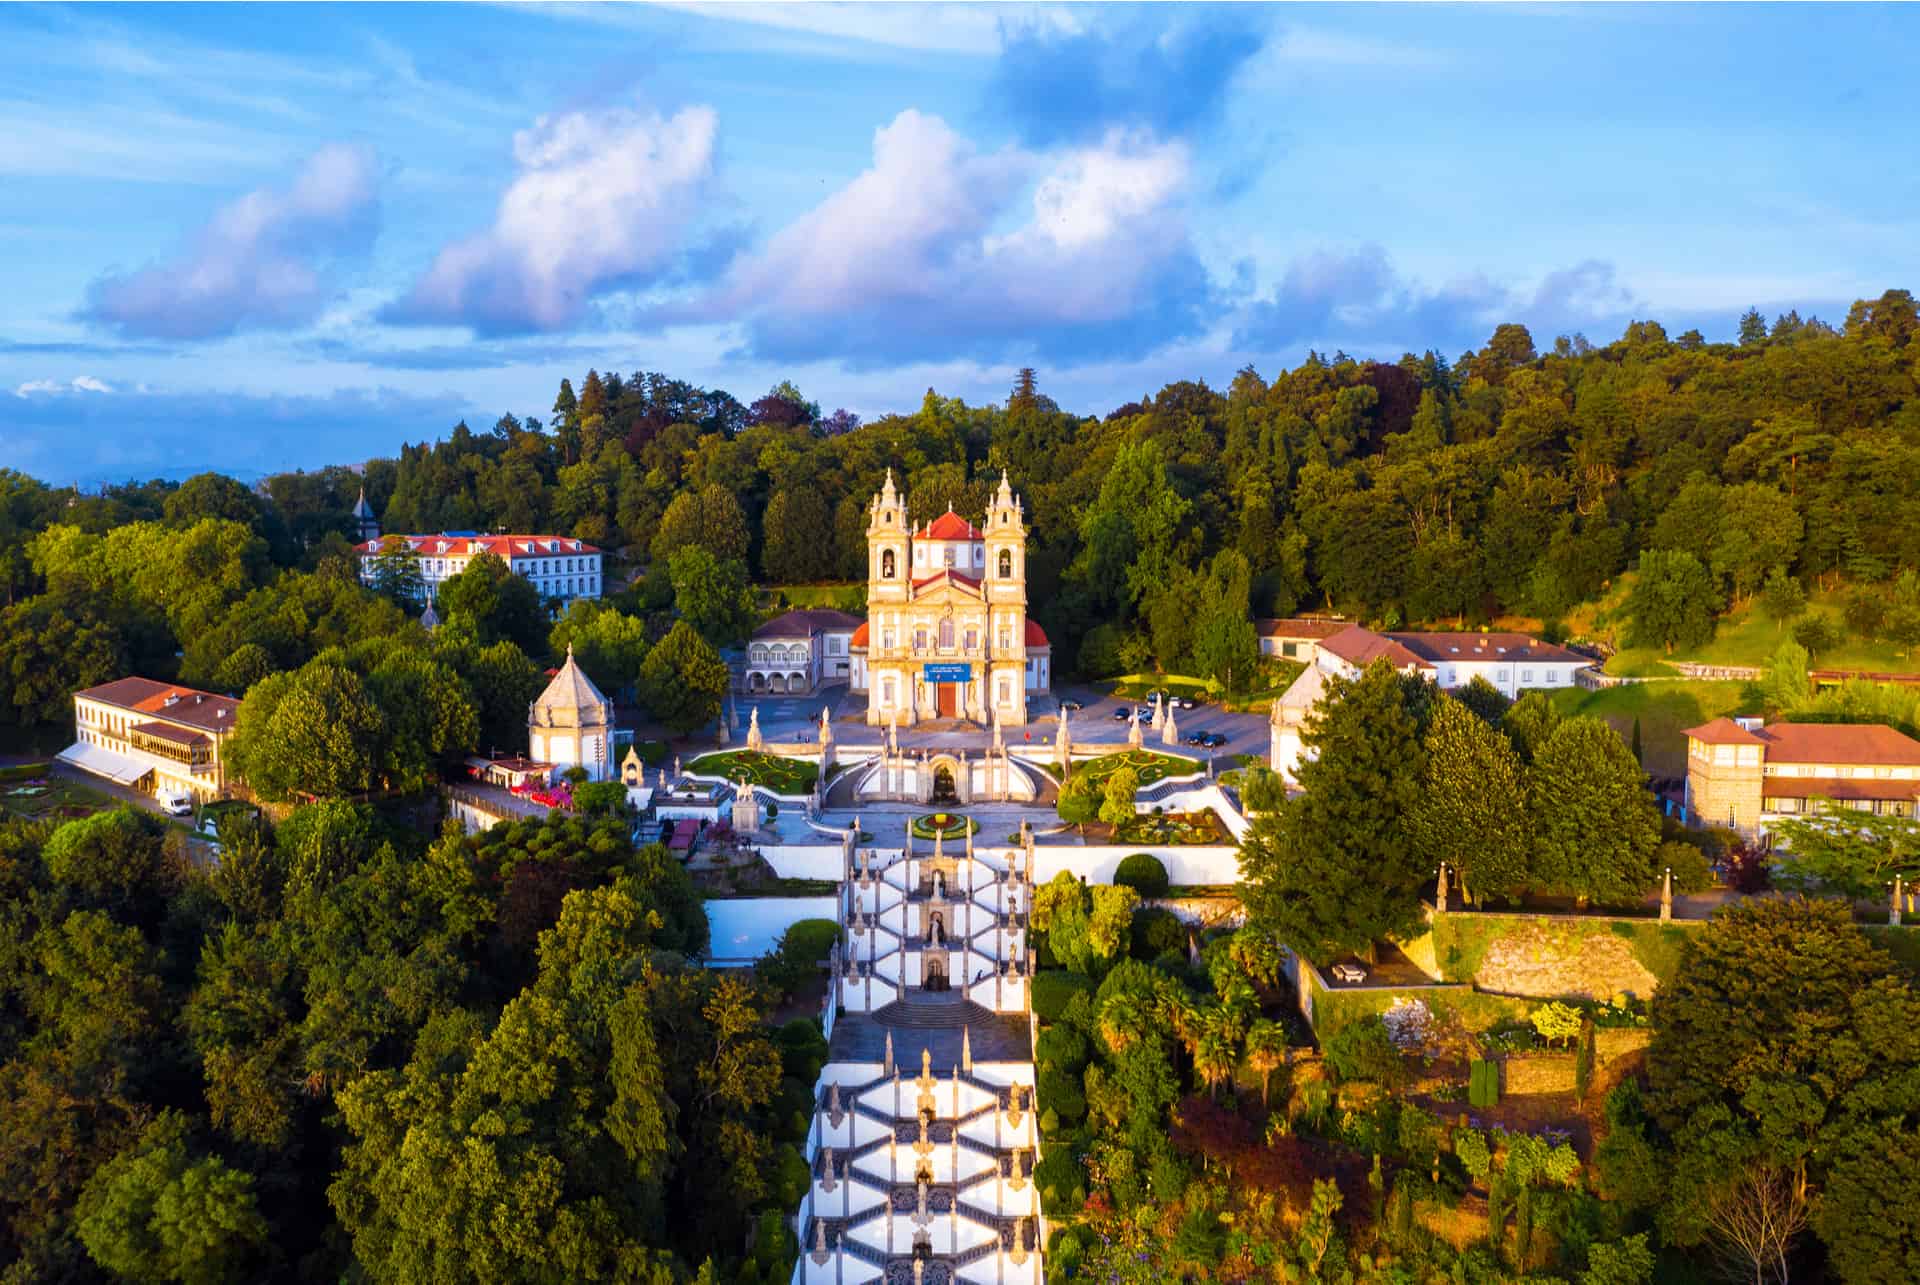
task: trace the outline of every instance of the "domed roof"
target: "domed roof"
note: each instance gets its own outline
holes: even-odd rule
[[[570,644],[566,660],[547,687],[535,701],[532,709],[549,725],[564,726],[611,719],[611,704],[578,666]],[[555,719],[553,715],[567,713],[587,716],[573,719]]]

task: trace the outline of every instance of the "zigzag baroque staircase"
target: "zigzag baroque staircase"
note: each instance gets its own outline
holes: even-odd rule
[[[1032,894],[1017,849],[998,860],[968,852],[949,857],[937,843],[932,854],[866,852],[857,867],[849,845],[840,901],[841,943],[834,952],[828,1014],[831,1056],[816,1087],[816,1106],[806,1150],[814,1178],[794,1224],[802,1246],[792,1285],[1041,1285],[1046,1227],[1031,1174],[1040,1155],[1023,912]]]

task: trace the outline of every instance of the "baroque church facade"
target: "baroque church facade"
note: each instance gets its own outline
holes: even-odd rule
[[[868,532],[868,620],[853,635],[851,688],[868,693],[868,724],[911,726],[927,720],[958,720],[1011,727],[1026,725],[1030,698],[1050,691],[1051,651],[1045,632],[1027,617],[1026,538],[1023,506],[1005,473],[980,528],[950,510],[923,525],[912,523],[889,470],[882,488],[871,503]]]

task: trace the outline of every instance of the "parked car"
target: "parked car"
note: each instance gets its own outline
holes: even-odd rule
[[[1116,708],[1112,716],[1115,721],[1127,721],[1131,716],[1132,710],[1128,707],[1123,706]]]
[[[1222,734],[1215,732],[1200,733],[1202,744],[1207,748],[1218,748],[1227,744],[1227,738]]]
[[[1206,734],[1197,732],[1184,737],[1184,744],[1190,747],[1205,748],[1208,744]]]
[[[1172,698],[1172,703],[1176,708],[1189,710],[1196,707],[1196,702],[1192,697],[1180,696]]]
[[[182,817],[191,815],[193,808],[193,797],[185,791],[161,791],[156,797],[161,810],[171,816]]]

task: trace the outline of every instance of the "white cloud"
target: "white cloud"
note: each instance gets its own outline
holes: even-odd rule
[[[364,251],[371,242],[377,215],[376,160],[370,148],[333,144],[312,155],[287,189],[257,188],[219,210],[180,257],[125,274],[108,274],[93,282],[85,315],[130,336],[193,339],[225,335],[246,327],[282,327],[306,323],[328,303],[334,290],[327,270],[338,257]]]
[[[947,357],[992,360],[1007,353],[1041,351],[1069,357],[1143,351],[1193,331],[1193,305],[1209,288],[1193,254],[1181,202],[1191,163],[1185,145],[1116,130],[1092,146],[1042,152],[1014,149],[983,153],[937,117],[907,110],[875,133],[872,166],[772,237],[762,250],[737,260],[725,284],[694,309],[705,320],[744,320],[752,353],[809,360],[838,345],[852,366]]]
[[[491,228],[445,247],[405,297],[386,311],[388,321],[465,324],[485,332],[559,329],[579,319],[597,290],[619,284],[636,284],[663,274],[675,263],[715,167],[717,116],[711,108],[695,105],[668,117],[626,109],[572,112],[540,118],[532,128],[515,134],[514,150],[520,171],[502,196]]]
[[[55,396],[70,393],[93,393],[110,394],[115,390],[101,379],[88,375],[82,375],[66,382],[50,379],[41,379],[24,382],[16,387],[15,396],[22,398],[31,398],[37,396]]]

